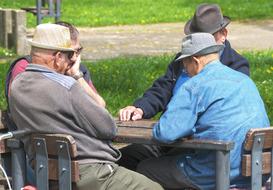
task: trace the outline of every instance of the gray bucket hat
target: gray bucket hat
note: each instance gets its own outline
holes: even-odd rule
[[[196,33],[188,35],[187,36],[183,38],[182,43],[181,55],[175,60],[180,60],[187,57],[194,56],[199,56],[218,52],[224,49],[224,45],[220,45],[216,43],[215,39],[212,34],[206,33]]]
[[[230,18],[222,15],[221,8],[216,4],[200,4],[197,8],[192,19],[191,19],[185,24],[184,29],[184,33],[187,35],[192,33],[201,32],[205,32],[213,34],[214,33],[227,26],[230,22]]]

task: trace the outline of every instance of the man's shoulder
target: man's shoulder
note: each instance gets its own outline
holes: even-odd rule
[[[53,84],[57,84],[60,85],[65,88],[69,90],[70,90],[73,85],[75,84],[76,80],[69,76],[67,76],[63,74],[58,73],[44,66],[35,64],[28,64],[25,74],[29,76],[26,77],[32,78],[36,78],[37,81],[42,75],[42,77],[40,83],[44,83],[50,85],[45,81],[49,81]],[[45,78],[49,80],[44,80]]]
[[[71,77],[57,73],[53,72],[45,72],[43,73],[42,73],[45,77],[56,83],[60,85],[68,90],[70,90],[75,83],[77,81]]]

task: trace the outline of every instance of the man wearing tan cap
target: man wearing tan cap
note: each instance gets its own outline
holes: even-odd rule
[[[83,190],[95,189],[98,190],[114,189],[118,190],[137,189],[162,190],[161,186],[146,177],[142,175],[119,166],[115,162],[119,159],[121,155],[119,151],[111,146],[110,142],[115,137],[116,131],[116,126],[114,120],[105,108],[96,103],[84,89],[79,82],[82,78],[82,74],[76,69],[69,73],[76,63],[76,55],[75,51],[72,47],[69,30],[69,28],[54,24],[42,24],[37,26],[31,44],[31,49],[32,63],[27,65],[26,71],[17,76],[12,83],[10,89],[10,93],[9,104],[12,118],[19,130],[25,130],[34,133],[62,133],[72,135],[76,141],[79,155],[78,160],[80,164],[80,169],[81,179],[76,185],[78,189]],[[26,151],[31,161],[33,157],[32,148],[29,142],[30,138],[27,136],[22,139],[24,143]]]
[[[67,27],[69,29],[73,48],[75,50],[77,58],[77,64],[73,64],[75,65],[67,72],[75,72],[72,70],[79,70],[81,74],[82,73],[83,77],[81,77],[85,80],[80,79],[79,81],[80,83],[94,100],[100,105],[105,107],[105,102],[101,96],[98,93],[91,80],[90,74],[87,68],[82,64],[80,64],[81,60],[81,52],[83,48],[80,43],[80,35],[78,30],[71,24],[67,22],[61,21],[60,21],[56,23],[56,24]],[[21,73],[25,71],[26,67],[30,62],[31,64],[31,57],[32,56],[28,55],[19,58],[13,61],[10,66],[6,79],[6,83],[5,94],[8,101],[9,91],[9,87],[16,76]]]
[[[237,72],[222,64],[219,60],[219,52],[225,47],[216,43],[214,37],[208,33],[195,33],[185,37],[182,42],[181,54],[176,60],[182,64],[190,77],[174,94],[165,111],[153,128],[153,136],[155,140],[165,143],[171,143],[183,137],[192,136],[196,139],[207,139],[228,141],[232,141],[236,144],[230,153],[230,187],[242,188],[250,186],[250,178],[243,177],[241,173],[241,164],[242,146],[247,132],[252,128],[256,128],[269,127],[270,125],[263,101],[253,81],[247,76],[241,73]],[[204,190],[211,190],[215,189],[215,174],[216,168],[215,154],[208,150],[197,150],[190,152],[183,152],[174,148],[172,151],[143,161],[138,164],[137,171],[144,174],[151,179],[161,184],[164,188],[171,189],[182,189],[188,187]]]

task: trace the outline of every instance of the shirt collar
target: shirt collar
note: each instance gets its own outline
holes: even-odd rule
[[[32,64],[28,64],[26,68],[26,71],[31,71],[40,72],[55,73],[57,72],[47,67],[42,65],[36,64],[30,63]]]
[[[213,61],[212,61],[205,65],[201,72],[207,72],[205,71],[209,70],[214,67],[220,64],[222,64],[219,60],[215,60]]]

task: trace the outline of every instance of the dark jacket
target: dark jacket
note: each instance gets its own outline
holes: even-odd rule
[[[172,96],[172,92],[177,80],[180,75],[182,70],[182,66],[179,61],[175,61],[178,56],[179,58],[180,54],[179,52],[168,66],[166,73],[155,81],[152,86],[144,93],[143,97],[139,98],[134,102],[134,106],[142,109],[144,113],[143,118],[151,118],[159,112],[164,111]],[[225,65],[235,70],[243,73],[249,76],[249,64],[247,60],[236,52],[235,50],[231,48],[230,44],[226,39],[224,51],[221,56],[220,61]]]

